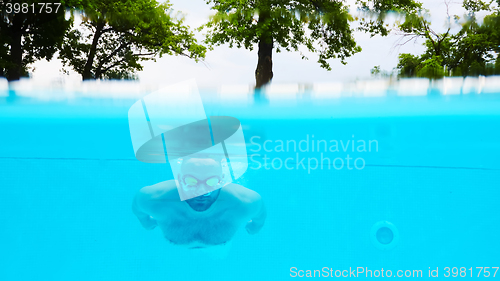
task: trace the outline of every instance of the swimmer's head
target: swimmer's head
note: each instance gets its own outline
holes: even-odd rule
[[[210,158],[185,158],[182,163],[180,172],[177,177],[177,179],[182,188],[193,189],[203,192],[203,195],[186,200],[187,203],[196,211],[203,211],[209,208],[215,201],[217,199],[220,192],[220,186],[224,178],[222,167],[220,162]]]

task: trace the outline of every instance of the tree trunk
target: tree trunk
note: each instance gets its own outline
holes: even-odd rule
[[[19,15],[15,15],[13,21],[13,25],[11,28],[12,34],[12,38],[10,54],[10,58],[11,66],[9,66],[6,72],[6,76],[8,81],[12,81],[19,80],[21,76],[24,72],[22,61],[23,57],[22,40],[23,30],[22,31],[23,19]]]
[[[257,67],[255,72],[256,84],[256,88],[258,89],[270,82],[273,77],[272,66],[272,61],[273,41],[271,36],[270,43],[265,42],[268,40],[262,38],[260,39],[258,51],[258,62]]]
[[[258,62],[257,67],[255,72],[256,84],[256,89],[259,89],[263,86],[270,82],[273,77],[272,66],[273,38],[270,29],[261,36],[259,40],[258,51]],[[268,21],[270,16],[268,11],[261,11],[259,17],[258,24],[263,25]]]
[[[83,80],[86,80],[95,79],[94,75],[92,73],[92,67],[96,53],[97,45],[103,29],[105,25],[105,21],[98,23],[96,27],[96,31],[94,35],[92,45],[89,52],[87,61],[84,68],[82,75]]]

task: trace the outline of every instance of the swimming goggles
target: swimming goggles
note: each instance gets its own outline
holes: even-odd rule
[[[184,183],[190,187],[194,187],[198,185],[199,183],[203,183],[208,186],[210,187],[214,187],[221,182],[221,180],[218,176],[214,176],[202,181],[193,176],[189,175],[185,175],[183,178]]]

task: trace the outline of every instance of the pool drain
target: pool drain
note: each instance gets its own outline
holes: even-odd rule
[[[399,239],[399,233],[395,225],[387,221],[381,221],[374,224],[371,230],[371,236],[372,244],[376,247],[381,250],[388,250],[392,249],[398,245]]]

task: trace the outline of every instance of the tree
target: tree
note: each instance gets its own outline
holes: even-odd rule
[[[64,35],[69,26],[69,20],[65,20],[65,11],[64,7],[69,2],[57,2],[64,4],[60,6],[53,2],[49,5],[47,2],[39,1],[26,0],[24,1],[1,2],[0,5],[0,75],[6,77],[9,81],[18,80],[23,76],[27,76],[30,64],[39,59],[45,59],[50,60],[63,40]]]
[[[258,60],[255,75],[257,89],[269,82],[273,78],[272,63],[273,48],[276,48],[276,52],[287,51],[298,51],[301,45],[305,46],[309,51],[319,55],[318,62],[324,69],[331,70],[328,60],[337,58],[346,65],[346,58],[362,50],[354,40],[353,34],[354,30],[349,24],[356,19],[349,13],[348,8],[343,1],[321,0],[294,0],[290,1],[282,0],[207,0],[207,4],[211,4],[216,13],[207,24],[201,27],[208,30],[206,42],[212,46],[216,46],[228,43],[230,48],[234,46],[251,50],[257,45],[258,49]],[[379,14],[398,7],[403,8],[411,4],[416,4],[411,0],[384,0],[380,1],[358,2],[365,11],[371,11]],[[380,27],[383,22],[383,14],[376,21],[364,23],[365,29],[375,34],[382,34],[385,29]],[[383,4],[370,9],[372,3],[383,3]],[[307,58],[302,54],[303,59]]]
[[[401,36],[400,41],[405,41],[399,45],[403,45],[410,41],[420,38],[426,39],[425,44],[427,48],[427,59],[432,58],[432,56],[439,56],[443,58],[447,57],[450,50],[450,43],[451,33],[450,35],[451,25],[449,12],[449,6],[452,0],[445,0],[444,3],[446,6],[446,12],[448,16],[447,29],[444,33],[439,33],[432,29],[431,23],[428,19],[430,16],[428,10],[421,8],[413,10],[407,15],[402,23],[396,25],[396,34]]]
[[[8,65],[9,59],[9,50],[8,41],[6,36],[0,36],[0,73],[0,77],[5,77],[6,73],[5,74],[5,69]],[[1,29],[0,30],[0,35],[2,34]]]
[[[378,66],[374,66],[370,71],[371,75],[375,77],[379,76],[381,73],[381,69],[379,64]]]
[[[65,66],[69,66],[82,76],[83,80],[94,79],[129,79],[135,76],[135,72],[142,69],[141,61],[148,60],[154,60],[156,56],[167,54],[183,55],[197,61],[205,57],[206,47],[198,44],[188,26],[183,25],[183,20],[173,13],[168,2],[160,4],[154,0],[89,0],[83,7],[83,19],[79,29],[72,28],[67,34],[59,56]]]
[[[374,66],[370,71],[371,75],[375,78],[392,78],[393,76],[394,69],[390,72],[391,71],[382,70],[379,64],[378,66]]]
[[[409,77],[416,76],[419,67],[421,62],[420,58],[411,54],[404,53],[400,53],[402,54],[399,54],[399,61],[397,67],[400,71],[399,76],[404,77]]]
[[[436,79],[441,78],[445,75],[444,68],[442,64],[442,58],[439,56],[433,56],[433,57],[425,60],[421,62],[420,66],[418,67],[417,76],[418,77],[424,77],[432,79]]]
[[[448,27],[445,33],[437,33],[430,27],[431,23],[426,20],[423,10],[419,11],[412,16],[406,18],[405,22],[399,25],[399,29],[402,39],[410,37],[403,44],[419,37],[426,39],[425,43],[426,49],[425,53],[420,56],[416,56],[409,54],[400,54],[397,68],[400,69],[400,76],[413,76],[433,78],[439,78],[445,75],[463,76],[476,75],[490,75],[500,72],[496,66],[495,55],[500,51],[500,42],[499,38],[500,28],[500,18],[498,10],[485,17],[482,24],[477,21],[476,13],[482,10],[493,11],[490,3],[486,3],[480,0],[464,0],[463,6],[467,11],[464,21],[460,22],[460,16],[454,15],[456,24],[462,24],[459,32],[455,34],[450,33],[451,28],[450,17],[448,13]],[[448,11],[449,0],[445,2]],[[499,56],[496,56],[497,62]]]
[[[485,17],[482,24],[478,23],[474,15],[470,16],[469,19],[463,26],[459,33],[455,35],[456,41],[453,50],[453,55],[454,59],[453,64],[449,66],[455,73],[453,74],[462,76],[475,75],[489,75],[494,74],[495,70],[495,53],[499,53],[500,40],[498,40],[498,36],[500,28],[500,16],[497,14],[492,14]]]

